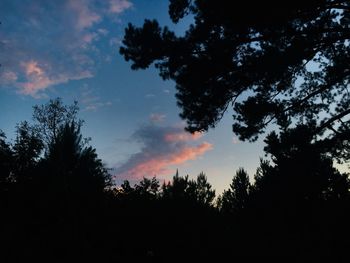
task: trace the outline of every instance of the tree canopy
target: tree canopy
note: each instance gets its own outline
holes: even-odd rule
[[[187,121],[187,131],[205,131],[215,126],[229,107],[233,108],[233,131],[243,140],[255,140],[265,129],[269,123],[275,123],[284,128],[298,123],[317,122],[316,134],[326,134],[331,138],[350,129],[346,116],[350,113],[348,88],[350,81],[350,70],[348,61],[350,57],[350,2],[345,0],[275,1],[241,1],[237,2],[206,0],[170,0],[169,13],[172,23],[178,23],[184,16],[193,16],[193,22],[183,35],[177,35],[166,27],[161,27],[156,20],[145,20],[142,27],[137,27],[131,24],[126,28],[123,44],[119,51],[127,61],[132,60],[131,69],[144,69],[154,63],[162,79],[171,79],[175,81],[177,90],[176,96],[178,105],[182,111],[180,116]]]
[[[224,191],[222,195],[219,200],[219,206],[221,210],[225,213],[236,213],[241,210],[244,209],[248,200],[250,184],[248,175],[244,169],[240,168],[236,173],[236,175],[232,178],[232,182],[229,189]]]
[[[34,127],[43,140],[47,145],[57,138],[59,130],[63,126],[68,123],[72,123],[79,128],[80,128],[83,123],[83,120],[77,118],[77,116],[79,109],[77,101],[70,105],[64,105],[61,98],[57,97],[59,98],[51,99],[48,103],[40,105],[35,105],[33,108],[33,118],[35,122]]]

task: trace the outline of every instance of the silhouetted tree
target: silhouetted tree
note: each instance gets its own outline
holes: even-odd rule
[[[15,165],[13,167],[13,174],[16,179],[28,180],[36,165],[38,164],[40,156],[42,152],[44,145],[38,133],[27,121],[23,121],[17,126],[15,142],[12,148]]]
[[[312,127],[305,125],[300,125],[293,129],[286,130],[280,134],[273,132],[267,137],[265,150],[271,158],[271,162],[262,160],[255,176],[255,181],[251,188],[246,214],[248,215],[246,225],[250,226],[248,235],[252,235],[259,245],[255,247],[257,253],[265,256],[278,255],[290,255],[294,258],[301,256],[308,260],[329,257],[335,258],[344,256],[346,252],[344,245],[349,229],[345,223],[349,218],[349,175],[341,173],[334,168],[332,158],[320,150],[319,142],[315,140]]]
[[[189,195],[193,195],[196,201],[200,204],[204,206],[211,206],[215,197],[215,190],[213,190],[211,185],[207,180],[207,179],[206,175],[202,172],[197,176],[196,181],[190,181],[189,184],[189,190],[188,188]]]
[[[132,60],[132,69],[145,69],[154,62],[162,79],[173,79],[176,83],[178,104],[182,110],[181,117],[187,121],[187,131],[205,131],[215,126],[232,102],[234,112],[233,131],[242,139],[256,139],[269,123],[275,122],[282,127],[288,127],[295,121],[302,123],[307,120],[318,120],[316,134],[328,129],[329,138],[339,135],[334,131],[341,132],[349,129],[349,122],[343,119],[350,113],[349,103],[350,99],[347,91],[350,79],[349,59],[350,53],[349,41],[350,37],[350,2],[341,0],[283,1],[241,1],[233,4],[229,1],[170,0],[169,11],[170,17],[175,24],[186,15],[193,15],[193,22],[182,36],[177,36],[166,27],[161,28],[156,20],[146,20],[141,28],[129,24],[125,31],[123,45],[119,50],[127,61]]]
[[[60,128],[67,123],[74,123],[75,127],[79,127],[82,125],[83,121],[77,117],[79,109],[77,101],[76,101],[71,105],[64,105],[61,98],[57,98],[55,99],[51,99],[48,103],[41,105],[37,105],[33,107],[33,118],[36,122],[35,127],[38,131],[46,145],[50,144],[56,137]]]
[[[188,187],[189,176],[181,177],[179,175],[178,170],[177,170],[175,175],[172,180],[172,182],[164,183],[162,187],[162,194],[164,198],[175,199],[185,199],[186,190]]]
[[[145,178],[145,177],[139,182],[140,183],[135,185],[135,192],[140,195],[144,196],[144,198],[156,198],[159,192],[159,189],[160,185],[158,180],[154,177],[151,179]]]
[[[50,177],[56,177],[55,183],[61,182],[63,184],[58,186],[64,189],[73,189],[70,191],[85,191],[88,193],[92,191],[103,191],[106,187],[110,185],[110,177],[107,171],[104,167],[101,160],[97,158],[96,150],[90,146],[86,146],[82,138],[80,131],[80,126],[73,122],[61,126],[56,132],[56,137],[49,145],[49,149],[46,158],[46,164],[50,172]]]
[[[270,180],[263,176],[264,173],[273,174],[279,174],[284,185],[273,186],[281,189],[281,193],[288,193],[288,189],[295,194],[299,194],[308,199],[318,198],[325,199],[330,196],[335,195],[344,195],[346,190],[339,190],[344,187],[337,187],[338,183],[344,183],[346,189],[347,174],[340,174],[333,166],[332,156],[329,156],[323,146],[323,142],[316,141],[313,132],[314,124],[300,125],[293,129],[286,130],[279,135],[273,132],[268,135],[265,141],[267,145],[265,148],[265,152],[270,155],[275,166],[269,168],[269,164],[263,163],[261,172],[256,175],[256,187],[264,180]],[[337,193],[338,190],[343,192]]]
[[[121,188],[120,190],[123,194],[127,194],[133,192],[131,191],[135,191],[133,190],[135,189],[130,186],[130,182],[127,180],[123,180],[125,181],[121,184]]]
[[[232,180],[232,182],[229,189],[224,191],[221,197],[219,206],[220,210],[224,213],[233,214],[238,212],[245,208],[247,204],[249,195],[250,185],[248,174],[246,172],[242,167],[236,173]]]
[[[174,176],[172,181],[167,184],[163,184],[162,189],[162,194],[164,198],[187,202],[193,202],[196,204],[205,206],[210,207],[213,203],[215,196],[215,190],[213,190],[211,184],[207,180],[206,175],[202,172],[197,176],[196,180],[190,180],[188,175],[184,177],[179,176],[178,171],[177,171],[175,176]]]
[[[8,188],[8,184],[13,180],[11,172],[14,164],[13,159],[13,152],[10,146],[6,141],[6,137],[4,132],[0,129],[0,192],[7,189]]]

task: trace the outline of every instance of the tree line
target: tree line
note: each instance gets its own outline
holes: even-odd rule
[[[23,122],[17,125],[15,138],[12,143],[8,142],[3,131],[0,137],[0,197],[2,214],[0,221],[2,258],[6,261],[19,261],[42,258],[49,258],[52,263],[70,260],[97,260],[106,262],[129,258],[173,258],[202,257],[222,255],[233,259],[244,257],[287,257],[302,262],[326,257],[335,261],[346,257],[349,232],[349,175],[334,169],[332,157],[320,151],[320,145],[313,140],[312,127],[301,125],[278,134],[273,132],[267,136],[265,151],[269,158],[261,161],[253,180],[249,180],[247,172],[241,167],[233,177],[228,189],[218,196],[203,172],[194,179],[176,173],[171,181],[162,183],[155,178],[144,178],[138,183],[132,186],[128,180],[118,186],[113,185],[109,171],[102,163],[93,147],[89,145],[89,139],[83,137],[80,131],[83,121],[77,118],[78,104],[64,105],[61,99],[54,99],[46,104],[34,107],[33,123]]]

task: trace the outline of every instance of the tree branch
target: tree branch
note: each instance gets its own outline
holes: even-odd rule
[[[329,119],[324,123],[320,125],[321,126],[317,128],[317,132],[319,132],[325,128],[329,127],[333,122],[340,119],[349,114],[350,114],[350,108],[342,112],[337,115],[336,115]]]

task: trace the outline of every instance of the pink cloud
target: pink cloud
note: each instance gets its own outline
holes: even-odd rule
[[[183,127],[165,127],[153,125],[145,126],[136,131],[132,137],[136,141],[143,144],[143,146],[139,152],[131,155],[125,162],[116,169],[116,178],[125,179],[138,179],[143,177],[156,175],[159,176],[167,175],[173,171],[169,168],[174,165],[181,165],[191,160],[194,160],[203,155],[214,147],[210,142],[203,142],[197,145],[193,145],[194,141],[199,139],[202,135],[201,133],[192,134],[185,132]]]
[[[174,154],[170,159],[169,165],[172,165],[181,164],[189,160],[195,160],[197,157],[202,155],[209,150],[213,149],[213,145],[207,142],[203,142],[203,143],[195,147],[186,147],[181,151],[177,154]]]
[[[2,73],[0,77],[1,81],[1,83],[8,84],[14,82],[16,82],[18,78],[17,74],[15,72],[11,71],[6,71]]]
[[[28,62],[22,62],[22,64],[25,70],[26,75],[28,76],[32,75],[37,76],[42,76],[44,74],[42,68],[41,69],[38,65],[38,62],[32,60]]]
[[[67,4],[69,8],[75,12],[77,21],[76,22],[76,26],[79,30],[91,27],[93,24],[98,22],[101,20],[101,16],[96,13],[89,8],[89,1],[85,0],[69,0]]]
[[[93,40],[97,39],[98,35],[95,33],[88,33],[84,35],[83,35],[82,39],[85,44],[90,44]]]
[[[44,89],[50,85],[54,83],[53,82],[46,74],[42,66],[39,66],[39,62],[32,60],[29,61],[20,63],[23,68],[26,78],[27,81],[25,82],[20,83],[20,93],[27,95],[32,95],[32,96],[36,95],[39,91]]]
[[[39,64],[39,62],[34,60],[19,63],[22,67],[26,77],[26,81],[18,83],[19,93],[26,95],[30,95],[34,97],[40,97],[39,92],[44,90],[48,87],[54,85],[65,83],[71,80],[75,80],[92,77],[92,74],[88,71],[84,71],[80,72],[80,74],[72,76],[64,74],[59,75],[50,77],[45,70],[44,66]]]
[[[189,147],[189,146],[182,148],[179,152],[171,153],[167,155],[163,156],[158,156],[158,158],[147,160],[138,164],[134,167],[118,176],[129,178],[139,179],[143,177],[157,175],[165,175],[175,172],[167,167],[174,165],[179,165],[184,163],[190,160],[194,160],[201,156],[213,148],[213,145],[207,142],[205,142],[195,147]]]
[[[110,0],[109,3],[109,11],[110,13],[119,14],[128,9],[132,7],[132,3],[130,1],[126,0]]]

